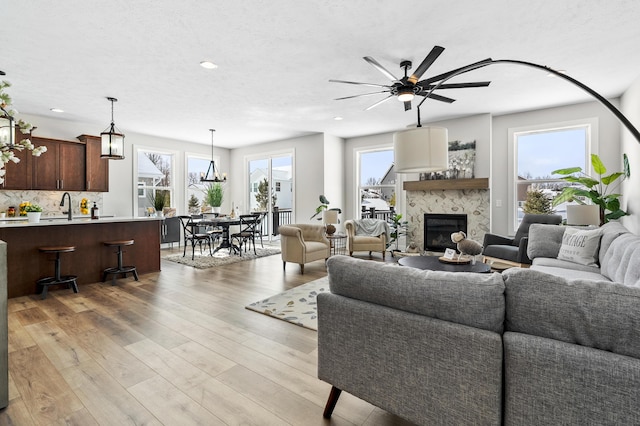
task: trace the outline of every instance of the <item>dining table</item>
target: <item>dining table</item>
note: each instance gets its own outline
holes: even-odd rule
[[[213,250],[212,255],[221,249],[228,248],[235,253],[240,253],[240,247],[239,247],[231,242],[229,227],[236,225],[240,225],[240,218],[231,218],[227,216],[221,217],[210,217],[199,219],[194,219],[192,223],[196,227],[209,226],[220,227],[222,230],[221,243]]]

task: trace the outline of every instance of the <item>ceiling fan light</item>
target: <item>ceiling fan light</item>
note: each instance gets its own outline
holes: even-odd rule
[[[412,90],[403,90],[405,91],[400,91],[398,97],[398,101],[403,102],[409,102],[413,100],[414,98],[414,94]]]
[[[393,135],[394,147],[394,171],[397,173],[413,173],[442,171],[448,169],[448,132],[446,128],[438,127],[418,127],[418,128],[397,132]]]

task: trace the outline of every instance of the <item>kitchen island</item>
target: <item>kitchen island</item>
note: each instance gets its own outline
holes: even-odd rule
[[[53,275],[54,263],[51,257],[39,252],[38,247],[49,246],[76,246],[76,251],[61,255],[62,275],[78,275],[77,281],[82,294],[82,285],[101,281],[103,269],[116,266],[117,259],[113,249],[102,245],[106,241],[134,239],[136,244],[125,247],[124,262],[128,265],[135,265],[139,274],[160,270],[160,234],[162,218],[137,217],[110,217],[93,220],[89,218],[75,218],[69,222],[67,219],[43,217],[39,223],[30,223],[26,220],[8,220],[0,222],[0,240],[7,242],[7,289],[9,298],[17,297],[36,293],[36,281],[40,278]],[[50,288],[55,291],[57,287]]]

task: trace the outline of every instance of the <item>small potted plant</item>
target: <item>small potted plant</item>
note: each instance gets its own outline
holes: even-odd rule
[[[223,200],[223,196],[224,192],[223,187],[221,183],[215,183],[208,185],[205,189],[205,201],[212,209],[212,213],[220,213],[220,208]]]
[[[24,207],[27,214],[28,222],[33,223],[37,223],[40,221],[40,217],[43,210],[39,205],[35,204],[30,204]]]
[[[156,212],[156,215],[160,217],[162,216],[164,207],[165,207],[167,195],[167,191],[163,190],[155,190],[155,194],[150,191],[149,194],[149,200]]]

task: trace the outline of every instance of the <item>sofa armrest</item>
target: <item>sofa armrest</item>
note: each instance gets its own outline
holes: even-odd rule
[[[532,263],[531,259],[527,256],[527,251],[529,239],[529,237],[522,237],[520,240],[520,244],[519,244],[517,260],[519,263],[526,264],[530,264]]]
[[[483,247],[486,247],[490,245],[512,245],[514,240],[511,238],[489,233],[485,233],[483,241]]]

